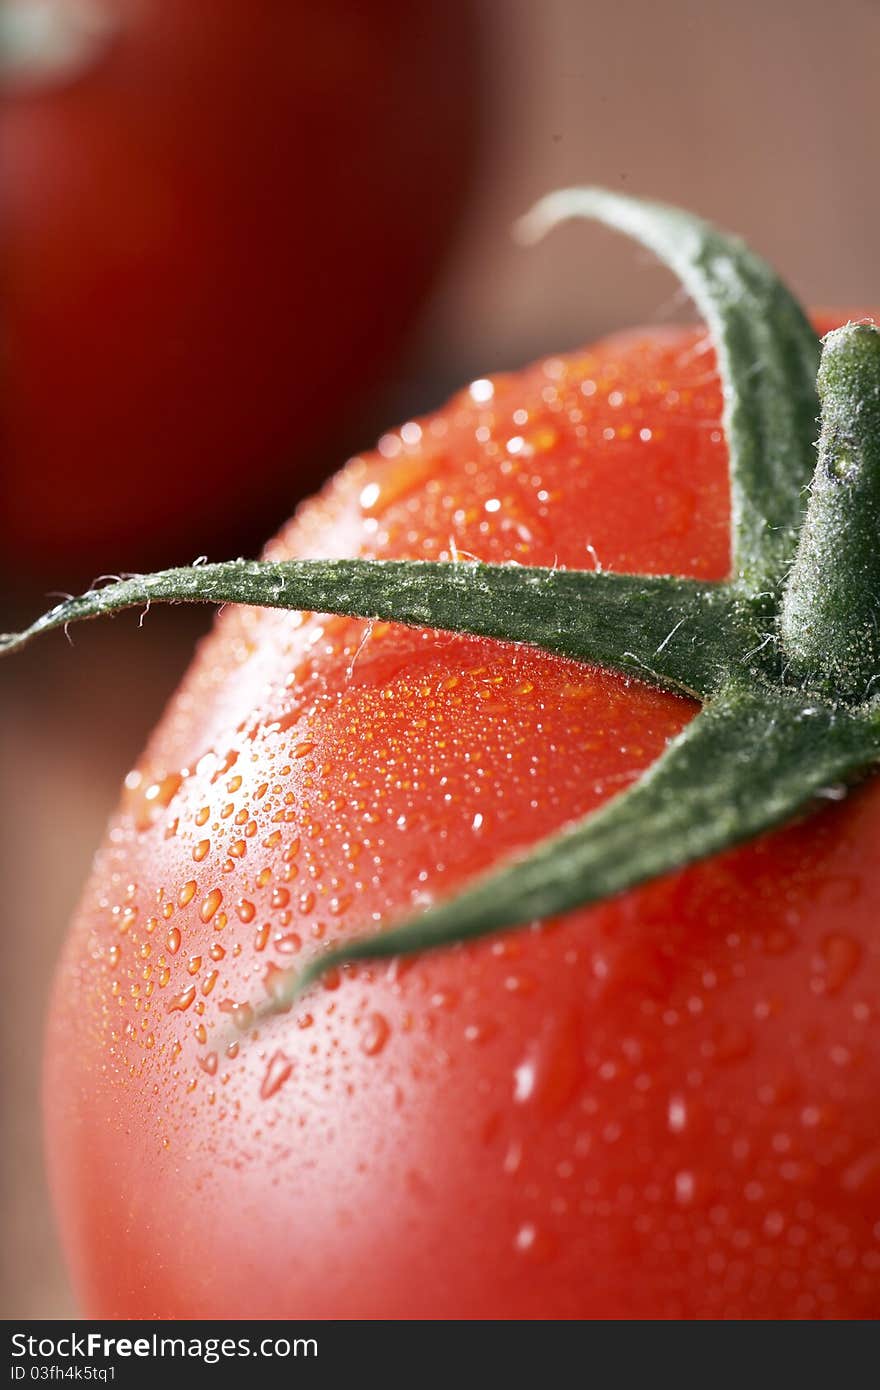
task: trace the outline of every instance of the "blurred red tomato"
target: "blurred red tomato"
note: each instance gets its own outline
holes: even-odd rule
[[[473,137],[474,73],[470,7],[462,0],[416,5],[410,0],[321,0],[36,0],[16,0],[12,11],[43,23],[42,37],[28,42],[45,56],[49,73],[21,72],[5,93],[3,116],[6,409],[4,552],[9,564],[68,573],[192,557],[236,533],[229,528],[280,496],[289,504],[314,480],[316,451],[326,466],[330,447],[389,364],[446,244],[465,188]],[[74,52],[50,71],[65,45]]]

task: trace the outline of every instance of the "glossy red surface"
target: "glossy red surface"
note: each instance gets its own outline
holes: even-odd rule
[[[623,679],[519,647],[342,619],[228,609],[218,621],[135,773],[97,861],[58,973],[48,1047],[46,1096],[50,1161],[66,1247],[89,1316],[601,1318],[874,1317],[880,1291],[880,1028],[879,801],[874,783],[801,824],[588,911],[424,959],[329,978],[290,1012],[254,1029],[253,1013],[285,970],[327,941],[401,915],[596,806],[632,781],[694,713],[694,705]],[[375,455],[356,460],[272,543],[272,554],[466,557],[724,578],[728,563],[728,483],[712,354],[698,330],[624,335],[579,354],[473,384],[443,411],[384,436]]]

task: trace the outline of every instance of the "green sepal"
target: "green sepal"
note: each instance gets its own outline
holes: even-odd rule
[[[646,246],[676,274],[708,326],[716,352],[724,399],[723,424],[728,444],[731,482],[733,576],[751,591],[775,587],[783,577],[794,555],[804,505],[803,494],[813,472],[819,342],[801,307],[772,269],[737,238],[724,233],[699,217],[676,208],[587,186],[560,190],[541,200],[519,224],[522,239],[533,242],[568,218],[596,219]]]
[[[467,563],[340,559],[336,560],[242,561],[200,565],[125,578],[62,602],[20,634],[0,635],[0,653],[13,651],[40,634],[80,621],[162,601],[227,603],[337,613],[527,643],[552,653],[617,670],[649,683],[699,698],[716,689],[725,672],[748,649],[751,632],[740,616],[741,607],[725,587],[682,578]]]

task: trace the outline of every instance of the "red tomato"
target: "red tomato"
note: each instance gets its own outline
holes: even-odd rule
[[[798,825],[589,910],[392,967],[380,963],[327,979],[288,1013],[254,1027],[253,1010],[316,945],[395,918],[603,802],[635,778],[695,713],[689,701],[517,646],[322,616],[227,609],[150,744],[100,854],[60,967],[51,1018],[45,1092],[54,1191],[77,1287],[88,1316],[399,1318],[875,1317],[880,1303],[880,935],[880,794],[875,783]],[[378,454],[353,461],[271,546],[272,554],[448,558],[452,549],[484,559],[724,578],[728,567],[728,479],[713,358],[699,332],[673,329],[622,336],[576,355],[472,385],[439,414],[384,437]]]
[[[6,461],[3,481],[4,561],[17,569],[112,568],[218,550],[218,539],[275,499],[288,507],[316,479],[333,443],[386,371],[451,233],[469,171],[474,122],[473,37],[469,4],[414,5],[407,0],[327,0],[320,4],[277,0],[99,0],[98,12],[109,19],[108,37],[68,80],[17,84],[5,95],[2,134]],[[77,12],[73,0],[52,0],[59,22]]]

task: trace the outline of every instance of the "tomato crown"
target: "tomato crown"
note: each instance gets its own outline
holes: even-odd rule
[[[798,303],[773,271],[741,242],[686,212],[596,189],[572,189],[549,195],[519,225],[524,240],[534,240],[570,217],[598,218],[647,246],[675,271],[707,323],[717,352],[730,463],[733,574],[724,584],[679,578],[471,563],[350,560],[223,563],[136,575],[61,603],[22,633],[0,637],[0,652],[14,650],[44,631],[153,601],[208,601],[338,613],[515,641],[615,670],[702,701],[702,711],[637,782],[605,806],[415,917],[319,954],[272,997],[271,1011],[283,1007],[331,966],[439,948],[596,902],[769,830],[833,794],[880,759],[880,642],[874,612],[880,581],[880,330],[868,323],[846,325],[819,343]],[[817,414],[821,419],[818,457],[814,439]]]

